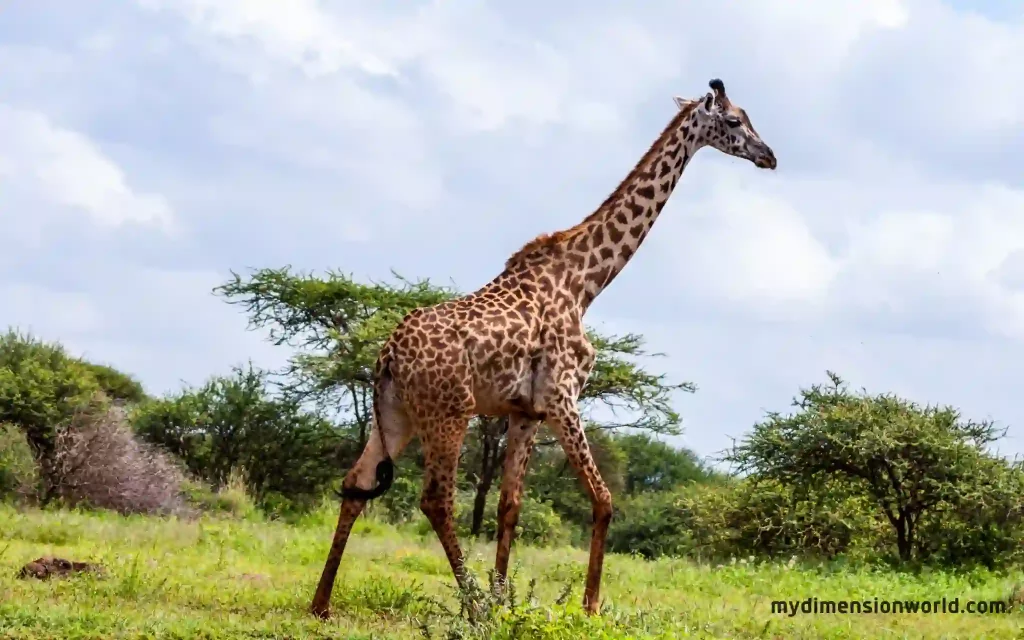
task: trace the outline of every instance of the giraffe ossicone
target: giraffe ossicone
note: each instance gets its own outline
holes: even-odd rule
[[[460,588],[468,585],[453,519],[457,460],[470,419],[475,415],[508,416],[509,430],[497,518],[496,584],[504,585],[515,527],[519,516],[523,481],[540,421],[550,425],[592,501],[594,518],[583,604],[589,613],[598,612],[605,539],[612,514],[612,497],[591,455],[576,402],[593,366],[596,352],[587,339],[582,317],[591,304],[628,263],[650,231],[694,154],[706,145],[770,170],[777,168],[774,153],[755,130],[745,111],[731,102],[720,79],[712,79],[708,94],[694,99],[674,98],[679,110],[629,174],[592,214],[571,228],[538,236],[510,257],[498,277],[471,294],[410,312],[397,326],[383,347],[374,371],[374,425],[366,447],[343,481],[342,503],[333,542],[311,606],[313,614],[326,618],[336,574],[351,528],[367,501],[385,492],[391,484],[392,462],[414,436],[419,437],[426,467],[420,506],[437,534]]]

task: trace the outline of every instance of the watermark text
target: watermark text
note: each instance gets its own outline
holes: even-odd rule
[[[877,598],[850,600],[826,600],[813,597],[800,600],[775,600],[771,602],[771,611],[775,614],[784,614],[791,617],[801,614],[901,614],[911,613],[934,614],[1006,614],[1010,608],[1006,601],[992,600],[962,600],[958,598],[945,598],[930,600],[884,599]]]

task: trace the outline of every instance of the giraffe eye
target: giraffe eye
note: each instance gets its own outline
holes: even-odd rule
[[[736,127],[740,126],[741,122],[739,118],[731,116],[724,118],[725,124],[730,127]]]

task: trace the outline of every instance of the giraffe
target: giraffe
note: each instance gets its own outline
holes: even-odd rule
[[[775,156],[756,131],[744,110],[730,102],[721,79],[712,79],[709,93],[696,99],[674,98],[678,111],[630,173],[594,212],[572,228],[538,236],[509,258],[502,273],[474,293],[433,306],[413,310],[397,326],[383,346],[374,369],[374,423],[365,449],[342,482],[340,514],[330,550],[310,610],[315,616],[326,617],[338,567],[353,524],[367,502],[388,490],[393,476],[393,460],[414,436],[420,439],[425,465],[420,507],[438,536],[460,589],[468,585],[463,556],[456,537],[453,516],[457,462],[468,423],[474,415],[508,416],[507,446],[497,514],[496,587],[500,592],[506,580],[511,546],[520,509],[523,480],[540,422],[546,422],[553,430],[593,505],[592,533],[583,604],[588,614],[598,613],[605,540],[612,514],[612,498],[590,452],[576,401],[595,361],[595,349],[587,340],[582,318],[591,304],[627,264],[649,232],[693,155],[705,145],[769,170],[776,167]]]

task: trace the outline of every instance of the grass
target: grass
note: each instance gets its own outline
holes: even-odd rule
[[[176,520],[69,511],[19,511],[0,505],[0,637],[13,639],[76,638],[419,638],[624,638],[1024,638],[1024,610],[1001,614],[772,614],[771,600],[953,599],[1004,600],[1021,584],[1021,575],[975,572],[960,574],[933,572],[913,574],[849,568],[737,562],[718,566],[679,559],[650,562],[612,554],[606,560],[603,615],[589,619],[579,606],[586,555],[582,550],[516,548],[513,558],[518,566],[514,606],[489,609],[485,621],[474,626],[459,615],[459,599],[438,543],[432,538],[363,518],[358,522],[341,567],[332,605],[335,618],[322,623],[306,613],[333,530],[334,512],[323,509],[294,524],[243,519]],[[25,563],[46,554],[103,564],[106,572],[43,582],[15,578],[16,571]],[[464,545],[472,571],[484,577],[493,562],[493,545],[467,541]],[[530,581],[536,581],[533,594],[524,593]]]

